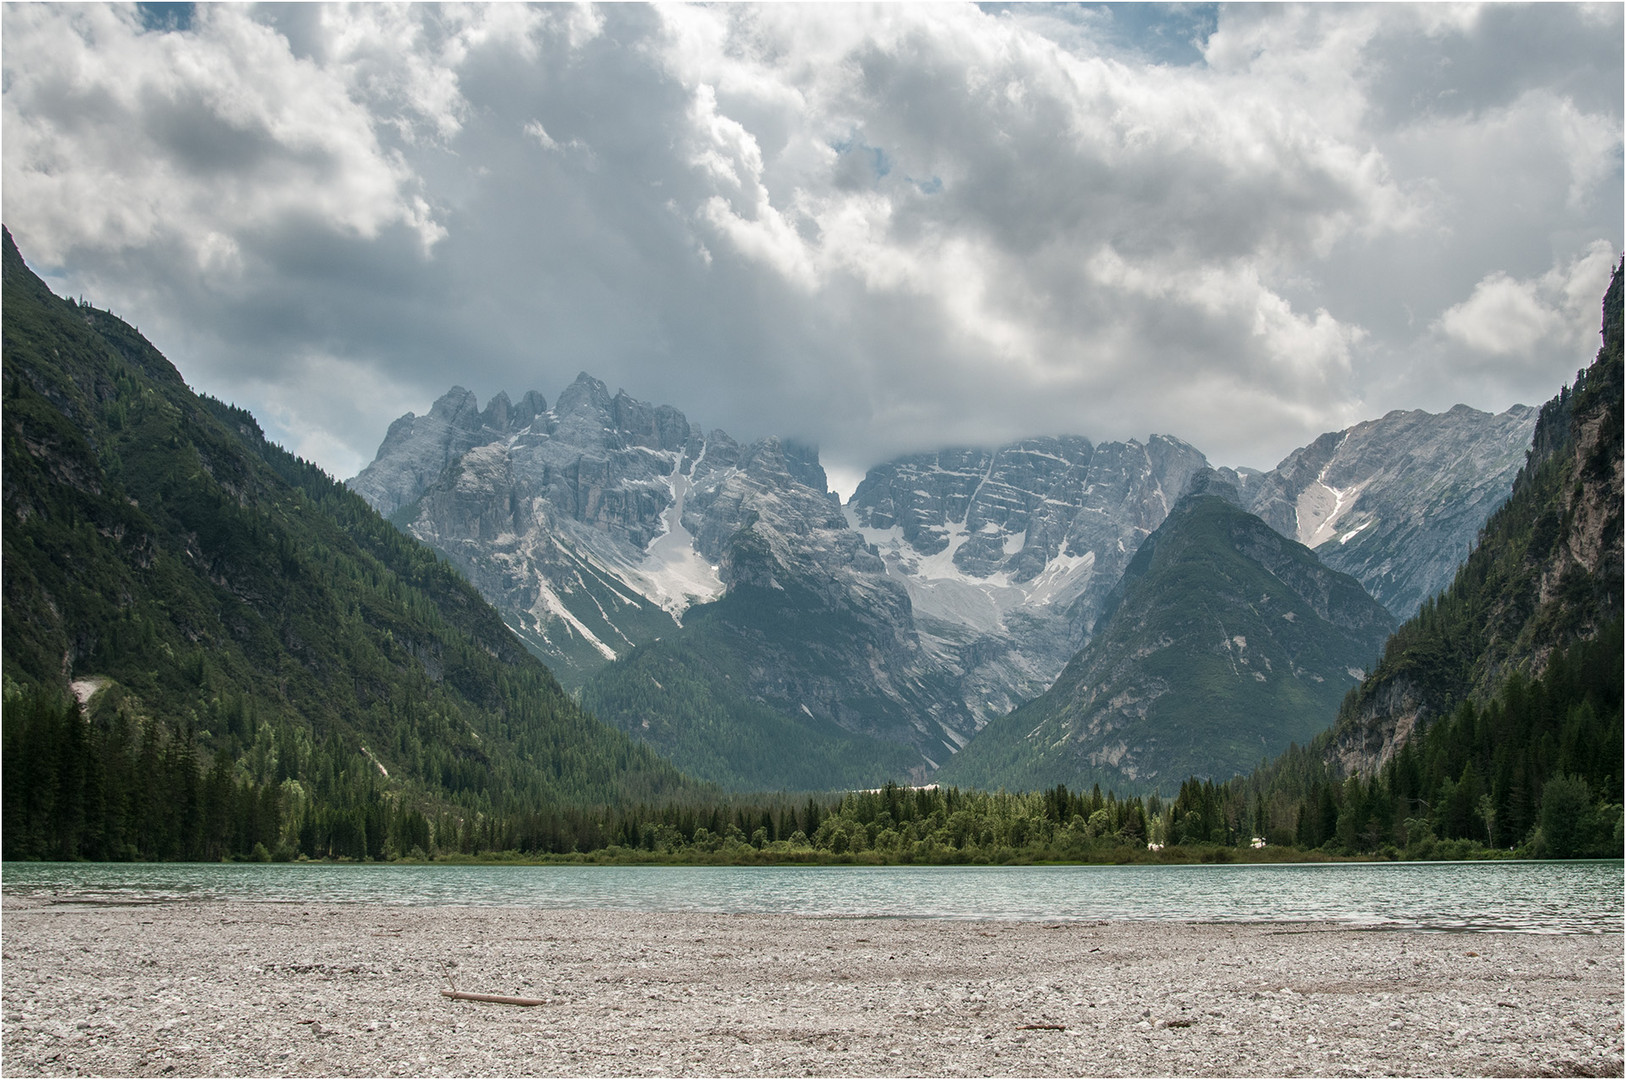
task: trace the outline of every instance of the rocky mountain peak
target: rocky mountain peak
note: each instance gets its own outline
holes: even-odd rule
[[[488,403],[486,409],[481,415],[483,425],[498,431],[507,431],[510,425],[511,403],[506,393],[499,391]]]
[[[1327,565],[1356,577],[1389,610],[1403,619],[1449,583],[1481,524],[1508,495],[1534,431],[1537,410],[1519,404],[1495,416],[1459,404],[1444,414],[1397,410],[1339,432],[1328,432],[1285,458],[1275,470],[1247,484],[1246,507],[1279,532],[1311,547]]]
[[[462,429],[470,428],[479,422],[480,415],[478,400],[474,394],[461,386],[453,386],[449,391],[433,403],[428,416],[444,424]]]
[[[505,435],[524,431],[530,428],[537,418],[546,414],[546,402],[541,394],[533,390],[526,393],[517,405],[511,402],[506,392],[499,391],[488,403],[485,410],[480,414],[480,422],[483,429],[494,434]]]
[[[822,497],[829,497],[826,475],[819,460],[816,447],[770,436],[748,446],[737,458],[737,468],[764,481],[784,486],[794,484],[810,489]]]
[[[585,412],[597,415],[608,416],[611,411],[613,400],[605,383],[585,372],[580,372],[572,383],[559,394],[555,404],[555,412],[559,417]]]
[[[582,372],[576,379],[556,397],[549,433],[573,445],[586,446],[603,446],[621,442],[616,438],[606,438],[619,429],[614,416],[614,401],[604,383]]]
[[[625,390],[619,390],[610,403],[610,418],[616,430],[622,434],[626,444],[667,451],[682,451],[691,439],[691,429],[683,413],[669,405],[654,406],[629,396]]]
[[[796,480],[830,498],[840,499],[828,490],[828,480],[819,458],[819,450],[816,444],[806,444],[793,440],[785,440],[780,444],[787,470]]]
[[[374,461],[347,484],[383,514],[389,515],[412,502],[449,464],[474,447],[488,441],[491,436],[474,393],[456,385],[434,402],[428,414],[421,417],[409,412],[391,424]]]

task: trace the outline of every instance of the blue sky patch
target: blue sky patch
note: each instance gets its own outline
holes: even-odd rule
[[[136,5],[144,30],[165,32],[172,31],[190,31],[193,22],[195,5],[189,2],[148,2],[144,0]]]

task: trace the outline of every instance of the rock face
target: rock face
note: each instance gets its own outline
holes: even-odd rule
[[[907,586],[923,641],[958,685],[965,707],[982,722],[1004,714],[1043,691],[1087,638],[1102,602],[1145,537],[1160,524],[1192,476],[1208,465],[1201,452],[1177,439],[1155,435],[1147,442],[1093,444],[1082,437],[1031,439],[994,450],[953,450],[907,457],[871,470],[847,507],[847,517],[879,553],[890,575]]]
[[[1326,568],[1306,547],[1281,535],[1236,505],[1241,495],[1214,472],[1196,477],[1192,490],[1139,549],[1105,604],[1095,635],[1044,695],[990,725],[942,774],[943,781],[992,788],[1096,783],[1119,790],[1173,789],[1191,775],[1225,779],[1323,730],[1345,693],[1357,684],[1395,623],[1352,577]]]
[[[1447,586],[1475,540],[1480,526],[1507,497],[1530,444],[1537,417],[1536,408],[1519,405],[1495,416],[1460,405],[1443,414],[1396,411],[1340,432],[1331,432],[1289,455],[1276,469],[1247,485],[1246,507],[1278,531],[1314,549],[1327,565],[1353,576],[1398,618],[1408,618],[1426,600]]]
[[[1447,590],[1396,632],[1376,670],[1343,705],[1327,747],[1328,758],[1344,772],[1369,775],[1384,765],[1415,734],[1463,700],[1486,701],[1516,672],[1539,678],[1554,650],[1597,635],[1620,619],[1623,605],[1622,272],[1618,267],[1603,303],[1602,347],[1592,365],[1541,409],[1527,461],[1517,475],[1510,498],[1485,524],[1480,541]]]
[[[695,462],[704,456],[709,443],[675,408],[650,406],[623,393],[612,397],[602,382],[583,374],[546,410],[541,394],[528,393],[516,409],[500,394],[480,413],[471,394],[456,388],[438,401],[427,418],[406,417],[392,425],[376,461],[350,483],[408,532],[445,553],[502,612],[512,628],[570,685],[635,644],[677,629],[675,615],[697,600],[712,599],[724,589],[717,567],[700,556],[683,524]],[[721,435],[724,457],[739,450]]]
[[[726,594],[684,613],[682,630],[634,650],[624,661],[601,668],[583,687],[583,703],[598,716],[640,734],[673,760],[711,780],[736,788],[803,789],[879,784],[889,778],[923,779],[974,733],[974,719],[962,708],[915,630],[908,592],[848,525],[837,502],[794,477],[799,457],[772,439],[738,455],[736,463],[696,464],[689,525],[703,554],[717,558]]]
[[[541,394],[527,393],[518,407],[512,406],[506,394],[498,393],[482,414],[473,393],[456,386],[433,404],[428,415],[420,418],[409,412],[391,424],[373,462],[347,484],[387,517],[417,498],[454,461],[468,451],[528,427],[547,408]]]

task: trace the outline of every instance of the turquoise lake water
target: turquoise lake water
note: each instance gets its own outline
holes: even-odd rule
[[[741,867],[423,866],[327,864],[3,864],[0,886],[6,893],[54,896],[58,900],[119,903],[227,900],[260,902],[614,909],[653,912],[770,913],[837,916],[1044,920],[1327,921],[1356,927],[1563,933],[1621,931],[1626,870],[1615,860],[1578,862],[1036,867]]]

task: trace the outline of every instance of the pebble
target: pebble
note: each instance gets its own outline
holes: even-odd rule
[[[185,901],[131,908],[1,896],[6,954],[0,992],[0,1050],[6,1075],[409,1075],[782,1076],[1554,1074],[1622,1074],[1622,936],[1459,935],[1346,929],[1310,924],[1040,923],[348,905],[290,905]],[[443,998],[448,971],[462,990],[540,998],[548,1004],[529,1008]],[[1484,958],[1463,964],[1465,943]]]

